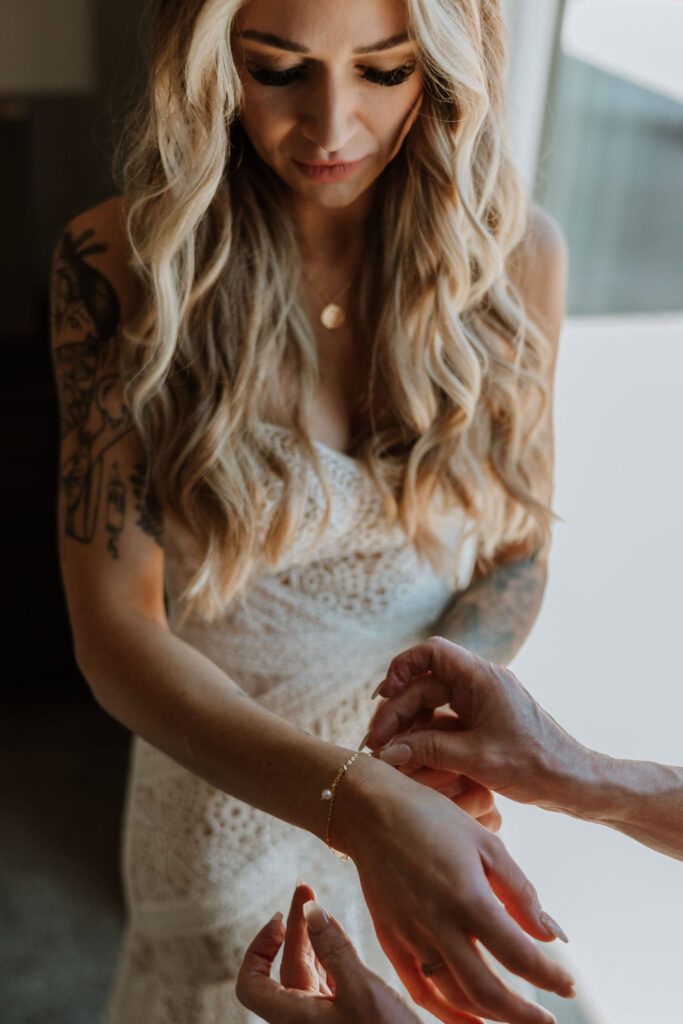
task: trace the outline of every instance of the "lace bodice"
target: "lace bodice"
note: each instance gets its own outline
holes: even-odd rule
[[[378,490],[362,463],[319,442],[315,443],[333,495],[330,521],[314,549],[310,548],[325,507],[324,491],[313,468],[309,467],[309,494],[301,525],[294,542],[275,569],[257,576],[248,585],[244,603],[233,600],[220,619],[208,625],[197,619],[178,625],[181,612],[178,596],[188,574],[183,550],[175,538],[165,536],[168,612],[171,629],[210,658],[264,706],[323,735],[322,716],[339,706],[340,698],[350,695],[342,678],[360,680],[385,669],[391,656],[425,636],[453,595],[453,586],[420,558],[398,523],[387,515]],[[261,428],[281,459],[301,459],[288,428],[262,423]],[[453,553],[467,523],[461,509],[455,508],[440,518],[440,535]],[[473,537],[463,546],[455,573],[458,589],[468,586],[477,552]],[[269,497],[274,503],[280,479],[273,480]]]

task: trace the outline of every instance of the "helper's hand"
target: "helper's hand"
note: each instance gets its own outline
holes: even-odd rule
[[[582,773],[591,753],[561,727],[530,695],[510,670],[496,666],[441,637],[434,637],[394,657],[377,692],[385,698],[373,717],[366,742],[385,762],[413,770],[423,767],[460,772],[482,785],[519,802],[554,806],[553,795],[559,781]],[[439,729],[425,721],[429,711],[448,704],[450,722],[441,720]]]
[[[419,1024],[418,1019],[397,993],[361,962],[350,940],[335,919],[314,902],[316,893],[309,887],[300,883],[295,890],[285,930],[281,917],[275,916],[256,936],[245,955],[237,982],[237,996],[246,1007],[273,1024]],[[270,975],[273,961],[284,939],[280,985]]]
[[[468,814],[484,827],[493,832],[497,832],[502,824],[502,817],[496,805],[491,790],[462,774],[448,770],[435,769],[415,764],[411,762],[399,770],[424,785],[447,797],[457,806]],[[435,720],[429,728],[440,727]]]
[[[571,976],[529,937],[548,942],[562,931],[542,909],[533,886],[509,855],[502,842],[446,798],[369,756],[354,763],[340,786],[335,801],[332,841],[355,861],[364,895],[381,945],[414,1000],[446,1024],[481,1024],[481,1017],[517,1024],[555,1024],[553,1015],[519,995],[504,984],[478,944],[511,971],[534,985],[570,998],[574,994]],[[427,978],[421,969],[421,964],[443,964]]]
[[[502,818],[491,790],[463,774],[449,770],[428,767],[412,761],[399,768],[404,774],[446,796],[483,826],[493,832],[497,832],[502,824]],[[451,730],[458,719],[452,714],[428,709],[416,715],[410,730],[418,731],[424,728]]]

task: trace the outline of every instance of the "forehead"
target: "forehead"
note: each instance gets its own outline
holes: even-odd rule
[[[257,30],[292,40],[314,53],[334,54],[351,51],[405,32],[409,26],[404,0],[300,0],[249,0],[238,12],[236,23],[238,31]]]

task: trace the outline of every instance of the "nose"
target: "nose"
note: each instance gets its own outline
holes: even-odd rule
[[[321,149],[332,155],[343,150],[346,144],[355,132],[354,99],[354,89],[337,78],[331,73],[324,71],[311,84],[310,93],[306,99],[301,117],[301,127],[303,135]]]

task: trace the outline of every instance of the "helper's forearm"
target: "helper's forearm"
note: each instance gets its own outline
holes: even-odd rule
[[[544,562],[528,558],[502,565],[478,580],[456,598],[432,629],[433,634],[444,637],[499,665],[507,665],[523,644],[539,613],[547,579],[547,568]]]
[[[79,663],[100,705],[128,728],[213,785],[262,810],[324,838],[328,805],[319,799],[322,790],[329,786],[337,770],[354,751],[310,736],[253,701],[207,657],[175,635],[136,612],[128,611],[102,632],[87,654],[80,653]],[[377,774],[378,765],[354,764],[350,770]],[[332,836],[334,844],[341,847],[339,834]]]
[[[683,768],[650,762],[617,759],[588,750],[584,763],[556,776],[547,790],[547,798],[539,802],[540,806],[566,813],[578,818],[607,825],[662,853],[683,860]]]

